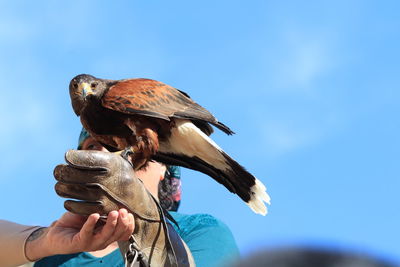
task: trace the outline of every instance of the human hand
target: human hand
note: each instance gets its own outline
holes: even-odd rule
[[[103,249],[113,242],[123,240],[128,240],[134,229],[134,219],[132,214],[128,213],[126,209],[121,209],[118,211],[112,211],[107,215],[107,220],[103,226],[97,226],[101,215],[94,213],[87,217],[67,212],[58,220],[53,223],[50,227],[37,230],[27,240],[25,249],[27,258],[33,261],[44,257],[59,254],[68,254],[86,251],[94,251]]]

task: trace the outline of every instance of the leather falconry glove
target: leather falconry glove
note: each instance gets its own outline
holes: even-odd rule
[[[183,253],[184,257],[177,258],[175,254],[181,254],[182,242],[170,224],[167,224],[161,207],[151,194],[145,188],[141,180],[137,178],[129,162],[118,155],[109,152],[78,150],[70,150],[65,154],[66,164],[58,165],[54,170],[54,175],[57,181],[55,189],[59,196],[78,200],[66,200],[64,205],[67,210],[80,215],[89,215],[93,213],[98,213],[102,216],[106,216],[110,211],[125,208],[134,215],[135,229],[129,242],[119,242],[121,253],[131,261],[134,257],[136,262],[140,262],[139,266],[145,266],[149,264],[156,266],[189,266],[187,254]],[[178,246],[174,243],[180,243]]]

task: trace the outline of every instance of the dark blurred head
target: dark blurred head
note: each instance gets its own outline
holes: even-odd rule
[[[242,259],[237,264],[231,265],[235,267],[245,267],[249,266],[256,267],[260,266],[267,267],[393,267],[400,266],[386,262],[361,254],[349,253],[351,252],[321,250],[308,248],[292,248],[290,249],[268,250],[260,252]]]

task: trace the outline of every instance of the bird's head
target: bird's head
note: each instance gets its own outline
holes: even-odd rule
[[[74,112],[79,116],[87,103],[89,99],[94,98],[100,99],[103,95],[108,86],[108,80],[99,79],[93,76],[86,74],[80,74],[73,78],[70,83],[69,88],[70,95],[73,108]]]

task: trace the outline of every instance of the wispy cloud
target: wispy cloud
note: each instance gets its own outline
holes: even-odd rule
[[[97,22],[92,18],[99,18],[98,11],[98,5],[87,1],[75,1],[61,2],[49,1],[51,2],[28,4],[24,5],[23,9],[31,9],[35,16],[31,14],[16,16],[8,15],[19,13],[21,6],[16,2],[11,2],[0,11],[0,36],[1,44],[18,44],[27,46],[33,41],[43,41],[42,39],[51,37],[51,42],[57,42],[58,46],[68,47],[87,44],[92,46],[99,34],[99,29],[93,26]],[[90,14],[98,14],[95,16],[90,16]]]
[[[11,91],[8,95],[6,89],[0,93],[0,98],[8,100],[1,105],[0,106],[0,120],[2,124],[2,130],[0,133],[0,147],[8,146],[13,142],[14,136],[18,136],[21,131],[27,132],[32,135],[41,134],[50,116],[48,108],[50,104],[38,98],[31,94],[24,92],[18,96],[10,94],[14,91]]]
[[[263,122],[259,129],[263,133],[264,143],[269,155],[273,157],[285,155],[292,152],[321,142],[337,129],[346,118],[340,115],[340,110],[333,104],[334,100],[328,99],[331,95],[323,93],[328,89],[322,87],[320,82],[333,73],[341,63],[337,50],[337,40],[334,34],[328,34],[317,27],[310,28],[300,27],[291,22],[283,22],[278,32],[276,42],[280,45],[268,52],[268,60],[265,64],[268,74],[268,88],[264,96],[268,98],[268,107],[263,107],[252,113],[257,114],[269,114],[268,118],[259,116],[258,120]]]
[[[268,55],[269,61],[269,73],[273,83],[278,90],[293,91],[297,91],[301,90],[305,92],[309,92],[313,89],[313,85],[315,81],[334,69],[338,60],[336,57],[335,48],[336,41],[334,37],[328,35],[323,32],[313,31],[306,31],[290,24],[282,27],[279,37],[279,46],[272,51],[274,53]]]
[[[0,93],[0,98],[8,100],[1,105],[0,106],[0,119],[2,127],[0,133],[0,146],[3,151],[7,151],[7,153],[2,155],[0,161],[1,168],[11,171],[19,165],[23,159],[31,155],[32,151],[27,150],[29,143],[40,138],[44,133],[46,122],[45,120],[47,111],[43,108],[42,101],[40,101],[34,97],[25,95],[23,94],[17,97],[6,95],[5,90]]]
[[[279,70],[281,79],[280,82],[285,88],[290,86],[295,87],[309,88],[313,81],[326,71],[331,63],[330,56],[326,46],[323,42],[317,40],[313,40],[306,42],[302,42],[299,40],[295,40],[291,46],[291,50],[287,57],[283,59]]]
[[[260,127],[260,131],[262,132],[262,137],[264,142],[265,150],[270,157],[278,157],[287,155],[288,153],[292,153],[298,150],[319,144],[331,136],[336,134],[341,131],[346,127],[346,117],[340,110],[324,110],[320,109],[320,113],[305,113],[300,111],[296,114],[292,113],[289,115],[281,115],[273,119],[264,119],[263,123]]]
[[[36,22],[28,19],[23,16],[11,16],[12,12],[7,8],[3,7],[4,9],[0,13],[0,38],[2,44],[9,44],[21,42],[31,39],[37,32]]]
[[[324,133],[324,129],[317,127],[309,125],[296,125],[288,123],[288,121],[272,121],[266,123],[262,128],[265,146],[267,147],[268,154],[275,156],[281,156],[299,149],[316,143],[323,137]]]

